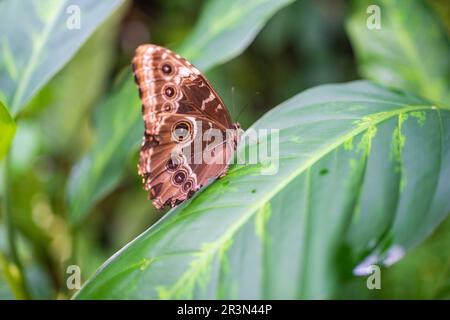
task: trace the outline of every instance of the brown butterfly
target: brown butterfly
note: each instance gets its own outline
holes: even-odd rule
[[[191,63],[168,49],[155,45],[149,44],[139,46],[131,63],[142,104],[142,112],[145,128],[138,167],[138,173],[143,177],[144,189],[148,191],[154,205],[159,209],[167,205],[173,207],[190,197],[210,180],[226,175],[231,157],[237,146],[241,132],[239,124],[232,122],[224,103],[208,81]]]

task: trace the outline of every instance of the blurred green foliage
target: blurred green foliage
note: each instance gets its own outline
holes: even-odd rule
[[[15,100],[2,93],[0,99],[17,114],[17,129],[10,154],[9,191],[19,255],[22,261],[29,293],[32,298],[69,298],[74,292],[66,288],[66,267],[74,263],[81,266],[83,281],[89,278],[104,261],[160,218],[163,213],[154,211],[141,187],[136,171],[137,154],[116,158],[124,172],[116,172],[106,165],[100,173],[109,179],[91,190],[82,188],[79,197],[67,197],[73,182],[69,182],[75,164],[88,160],[88,153],[96,143],[117,142],[117,149],[130,141],[117,139],[115,131],[96,142],[98,128],[106,117],[119,116],[108,112],[108,102],[128,80],[129,64],[134,50],[139,44],[150,42],[189,51],[185,44],[190,35],[201,37],[202,29],[192,32],[202,11],[204,1],[149,1],[128,1],[102,24],[62,70],[53,69],[35,78],[41,83],[24,90],[31,95]],[[318,1],[297,1],[278,11],[265,25],[247,49],[233,60],[220,64],[235,54],[210,62],[200,59],[198,63],[213,67],[206,74],[226,103],[234,119],[247,128],[272,107],[301,91],[319,84],[355,80],[361,75],[385,83],[385,72],[372,72],[375,61],[380,69],[399,61],[375,52],[364,53],[369,44],[382,43],[388,52],[402,55],[402,42],[397,42],[392,34],[377,35],[373,40],[368,31],[355,27],[354,23],[366,15],[364,4],[357,2],[351,7],[347,1],[322,0]],[[348,278],[339,298],[450,298],[450,262],[446,253],[450,251],[450,223],[448,218],[430,238],[408,254],[401,262],[383,271],[382,291],[370,293],[365,286],[365,278]],[[424,23],[413,22],[409,17],[416,16],[441,31],[428,37],[421,37],[412,44],[420,48],[417,52],[406,49],[408,56],[418,54],[419,69],[433,74],[410,80],[409,61],[402,61],[406,74],[401,81],[386,83],[398,88],[405,88],[438,100],[448,98],[448,82],[434,86],[430,84],[437,79],[448,79],[448,43],[450,19],[447,1],[415,1],[410,13],[399,18],[395,6],[387,11],[386,23],[403,23],[402,36],[408,38],[408,31],[419,37]],[[3,214],[0,219],[0,299],[20,297],[9,284],[14,282],[15,271],[9,262],[6,220]],[[6,147],[4,123],[12,123],[0,103],[0,157]],[[120,101],[125,110],[129,104],[131,118],[137,104],[137,92],[129,101],[123,96]],[[70,216],[77,210],[89,211],[79,228],[70,222],[79,220]],[[0,41],[9,28],[16,24],[4,18],[0,24]],[[17,101],[25,102],[39,91],[30,102],[22,105]],[[96,180],[88,174],[82,181]],[[46,84],[51,75],[57,71],[56,75]],[[73,209],[80,204],[87,208]],[[142,130],[128,126],[128,130]],[[91,197],[89,204],[84,197]]]
[[[0,132],[2,133],[0,137],[0,160],[6,155],[9,150],[13,137],[15,133],[15,123],[12,117],[9,113],[7,109],[0,100]]]
[[[358,58],[361,74],[365,77],[393,87],[406,89],[436,101],[448,102],[450,95],[450,62],[448,58],[450,42],[448,35],[444,30],[444,26],[441,20],[436,18],[436,13],[432,9],[429,4],[422,1],[387,1],[376,1],[382,14],[382,28],[376,32],[359,26],[364,24],[367,18],[365,8],[374,3],[373,1],[360,1],[354,2],[353,12],[347,24],[349,33]],[[439,11],[444,11],[440,8],[435,9]],[[426,32],[422,32],[426,26]]]

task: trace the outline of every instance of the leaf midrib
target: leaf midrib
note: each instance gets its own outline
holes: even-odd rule
[[[62,1],[55,11],[54,16],[46,23],[44,28],[42,32],[42,38],[41,36],[35,45],[37,47],[32,52],[31,56],[23,72],[22,81],[19,82],[14,94],[11,105],[12,114],[16,112],[16,109],[20,107],[19,102],[23,97],[25,88],[28,86],[33,69],[37,64],[37,59],[40,57],[45,44],[49,38],[51,31],[54,27],[63,8],[66,2]]]

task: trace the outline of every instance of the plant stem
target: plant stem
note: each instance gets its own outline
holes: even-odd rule
[[[10,192],[10,179],[9,174],[10,166],[9,168],[10,160],[9,155],[6,154],[3,165],[3,183],[4,192],[3,196],[2,207],[5,221],[9,254],[11,261],[9,262],[4,258],[2,256],[2,265],[12,290],[16,296],[17,299],[29,299],[29,295],[27,287],[26,280],[23,270],[23,266],[20,259],[17,248],[16,233],[10,201],[11,197]]]
[[[4,255],[0,252],[0,269],[5,277],[8,284],[11,289],[11,291],[16,298],[17,299],[27,299],[28,297],[23,290],[22,283],[18,278],[17,275],[18,275],[17,270],[13,264],[9,263]]]

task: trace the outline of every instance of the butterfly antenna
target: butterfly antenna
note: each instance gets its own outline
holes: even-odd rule
[[[235,108],[234,97],[235,89],[233,85],[231,88],[231,95],[232,109],[232,113],[234,117],[235,112]]]
[[[250,104],[249,103],[243,107],[239,113],[236,118],[236,122],[238,122],[239,118],[242,114],[243,112]]]
[[[243,113],[250,105],[250,103],[249,103],[245,105],[241,110],[236,118],[236,121],[237,123],[239,118]],[[259,92],[256,92],[253,96],[252,98],[257,95],[259,95]]]

